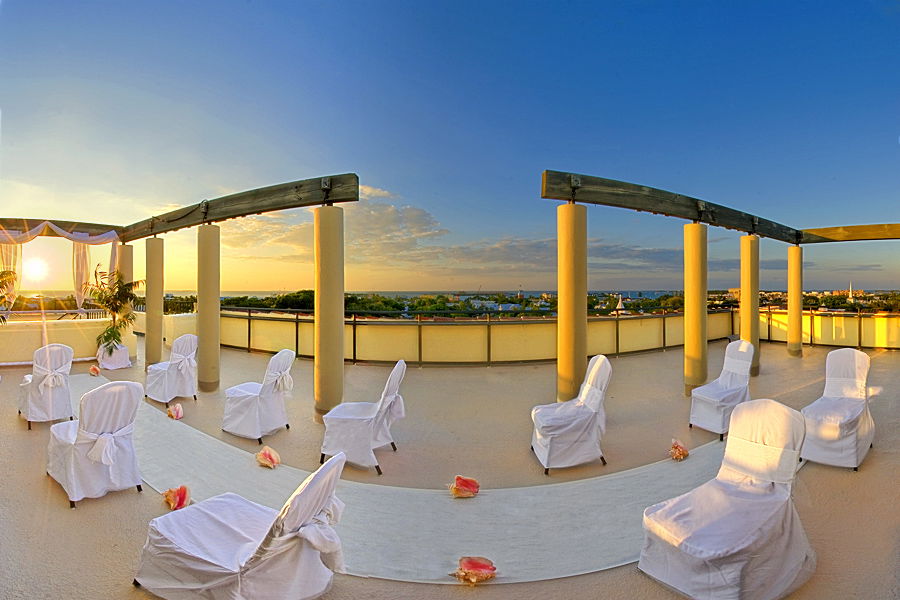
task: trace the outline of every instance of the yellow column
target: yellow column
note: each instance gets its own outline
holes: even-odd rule
[[[324,206],[314,209],[315,283],[314,358],[314,395],[316,417],[321,416],[342,402],[343,390],[344,329],[344,254],[343,209],[335,206]]]
[[[133,264],[134,260],[133,255],[133,246],[121,243],[117,250],[117,261],[116,270],[121,273],[124,282],[131,282],[134,280],[133,271]],[[131,350],[136,350],[136,343],[133,342],[134,336],[132,329],[130,327],[123,336],[123,342]],[[134,352],[130,351],[130,358],[135,359],[136,357]]]
[[[163,309],[164,287],[164,248],[163,239],[154,237],[146,240],[146,295],[145,355],[145,368],[151,364],[161,362],[163,339]]]
[[[203,391],[213,391],[218,388],[220,375],[220,229],[218,225],[205,224],[198,227],[197,266],[198,283],[197,290],[197,330],[198,340],[197,361],[198,387]]]
[[[789,354],[793,356],[802,356],[802,338],[803,276],[802,264],[803,258],[802,246],[796,245],[788,247],[788,316],[787,349]]]
[[[754,345],[754,353],[750,372],[753,377],[759,374],[760,357],[761,351],[759,337],[759,237],[751,234],[741,237],[740,245],[741,261],[740,329],[742,339]]]
[[[587,231],[585,206],[571,202],[557,206],[558,264],[557,371],[557,402],[563,402],[577,397],[587,367]]]
[[[708,294],[707,265],[707,225],[700,223],[684,224],[684,395],[689,396],[694,388],[706,383],[708,364],[707,343],[707,298]]]

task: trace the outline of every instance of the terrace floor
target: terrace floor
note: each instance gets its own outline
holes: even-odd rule
[[[504,366],[409,368],[401,389],[408,415],[393,428],[399,452],[378,451],[384,476],[347,465],[343,478],[372,484],[441,489],[458,473],[478,478],[484,488],[534,486],[604,475],[664,459],[672,437],[680,438],[690,449],[716,439],[714,434],[686,427],[690,400],[682,396],[682,350],[671,350],[612,358],[613,374],[606,403],[608,424],[603,446],[609,465],[594,464],[552,471],[548,478],[530,451],[530,407],[554,400],[555,367],[553,363]],[[143,494],[120,492],[81,502],[71,511],[62,488],[45,474],[49,424],[36,424],[31,432],[16,414],[17,384],[30,367],[0,367],[0,447],[5,458],[0,464],[0,519],[2,523],[0,598],[147,598],[153,595],[131,586],[149,520],[168,511],[158,494],[146,487]],[[900,352],[873,350],[869,379],[876,430],[875,446],[858,472],[809,463],[801,470],[794,491],[795,504],[818,557],[817,573],[792,599],[900,598],[897,562],[900,555],[900,486],[896,485],[900,454]],[[488,599],[571,598],[591,597],[665,599],[679,597],[639,572],[632,564],[588,575],[526,584],[486,585],[478,588],[416,584],[338,575],[325,599],[463,599],[475,594]],[[831,347],[804,348],[803,359],[788,357],[784,344],[763,344],[761,373],[751,384],[752,398],[773,398],[797,410],[816,399],[823,389],[825,356]],[[308,471],[317,468],[323,427],[313,421],[312,361],[299,360],[294,365],[294,401],[287,407],[292,427],[265,439],[288,464]],[[198,403],[184,398],[185,423],[247,451],[257,452],[258,444],[220,431],[224,389],[243,381],[261,380],[269,355],[222,349],[220,391],[200,394]],[[348,364],[345,369],[345,400],[377,400],[391,367]],[[138,363],[130,369],[102,372],[108,379],[144,380],[141,340]],[[725,341],[710,344],[710,376],[715,377],[721,365]],[[91,363],[75,363],[72,373],[86,373]],[[172,455],[171,461],[198,461],[203,457]],[[164,406],[147,400],[158,411]]]

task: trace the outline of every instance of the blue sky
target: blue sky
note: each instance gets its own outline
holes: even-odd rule
[[[359,173],[365,200],[346,209],[347,289],[555,289],[555,201],[539,198],[542,169],[579,172],[648,185],[724,204],[799,228],[900,221],[900,2],[728,3],[718,2],[70,2],[3,0],[0,6],[0,207],[3,216],[53,218],[125,224],[183,205],[273,183],[348,171]],[[681,287],[682,221],[605,207],[588,207],[591,289],[660,289]],[[301,209],[223,224],[223,289],[296,289],[312,286],[311,212]],[[900,241],[806,246],[806,288],[900,288]],[[196,279],[195,231],[166,235],[167,289],[191,289]],[[710,287],[737,286],[738,234],[710,228]],[[763,240],[761,286],[784,288],[786,245]],[[27,246],[24,253],[44,253],[59,277],[69,280],[66,246],[56,239]],[[136,275],[142,276],[143,243],[136,244]]]

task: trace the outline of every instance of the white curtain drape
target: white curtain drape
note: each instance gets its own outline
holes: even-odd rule
[[[21,245],[15,244],[0,243],[0,270],[5,271],[14,271],[17,275],[14,281],[5,284],[0,291],[0,295],[6,295],[10,303],[7,308],[11,308],[18,294],[20,277],[19,276],[22,252]]]
[[[44,221],[27,231],[5,230],[0,230],[0,254],[3,264],[3,270],[14,270],[18,274],[13,293],[17,294],[19,282],[21,279],[19,266],[21,262],[21,245],[30,241],[43,234],[48,228],[59,236],[73,241],[73,280],[75,287],[75,296],[78,308],[81,308],[84,298],[83,284],[88,280],[90,258],[88,245],[97,245],[111,243],[109,273],[118,268],[118,233],[114,230],[95,235],[81,232],[69,232],[49,221]]]

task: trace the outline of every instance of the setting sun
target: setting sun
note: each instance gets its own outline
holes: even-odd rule
[[[39,282],[44,280],[48,274],[48,266],[45,260],[38,258],[32,258],[24,261],[23,269],[24,277],[33,282]]]

